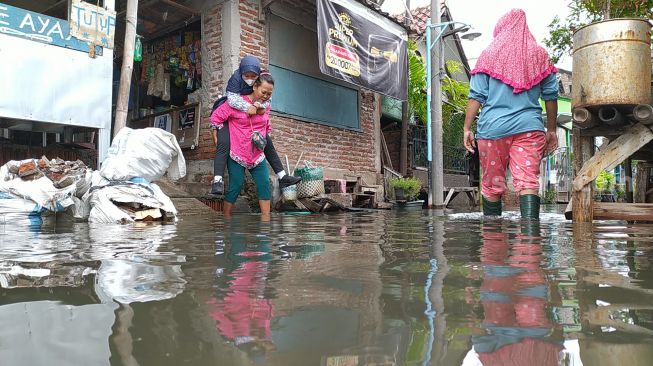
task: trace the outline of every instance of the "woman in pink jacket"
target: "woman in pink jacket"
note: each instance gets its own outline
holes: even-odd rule
[[[271,189],[270,191],[269,176],[264,151],[267,135],[271,132],[269,117],[270,106],[268,106],[263,114],[257,114],[250,116],[246,113],[231,107],[228,103],[224,103],[211,114],[211,123],[216,127],[228,120],[231,144],[230,145],[230,156],[227,166],[229,174],[229,185],[225,197],[224,214],[229,216],[245,181],[245,169],[248,169],[256,185],[261,213],[267,216],[270,212]],[[249,95],[243,97],[253,105],[262,104],[270,100],[275,81],[269,73],[261,73],[253,86],[253,92]]]

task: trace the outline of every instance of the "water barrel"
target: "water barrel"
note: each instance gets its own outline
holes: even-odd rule
[[[572,108],[584,107],[613,106],[634,106],[640,104],[650,104],[651,92],[651,26],[646,20],[638,19],[613,19],[595,23],[578,29],[573,35]]]

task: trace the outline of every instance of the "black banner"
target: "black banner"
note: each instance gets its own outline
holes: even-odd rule
[[[319,65],[322,73],[403,101],[407,99],[407,35],[405,29],[354,0],[317,0],[317,22],[319,49]]]

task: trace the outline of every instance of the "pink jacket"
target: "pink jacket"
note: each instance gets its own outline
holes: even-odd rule
[[[212,125],[218,126],[225,122],[229,122],[230,142],[230,157],[238,163],[248,169],[255,167],[263,161],[265,157],[263,151],[258,149],[251,141],[251,135],[253,131],[258,131],[264,138],[270,133],[271,129],[269,118],[269,114],[270,108],[268,107],[263,115],[257,115],[249,116],[244,112],[238,110],[232,107],[228,103],[224,103],[214,111],[210,119]],[[242,97],[251,103],[251,101],[247,95]]]

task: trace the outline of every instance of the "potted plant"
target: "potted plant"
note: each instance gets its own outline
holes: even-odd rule
[[[616,190],[617,202],[625,202],[625,199],[626,193],[624,189],[624,185],[623,184],[620,184],[616,185]]]
[[[596,179],[595,184],[596,184],[597,196],[598,200],[604,202],[615,202],[614,194],[612,192],[613,187],[615,183],[615,175],[607,171],[602,171]]]
[[[421,183],[419,179],[410,177],[412,178],[399,178],[391,180],[390,185],[393,189],[395,193],[395,199],[399,201],[411,201],[415,199],[419,193],[421,188]]]

